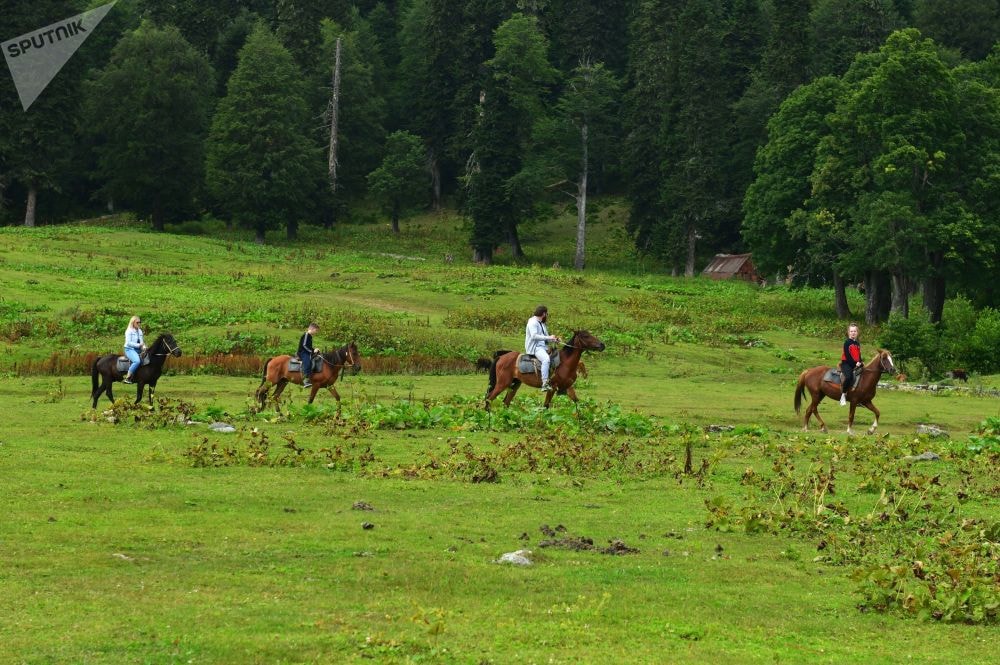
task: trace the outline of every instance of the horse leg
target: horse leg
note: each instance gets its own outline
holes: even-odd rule
[[[155,382],[149,383],[148,392],[148,400],[151,407],[153,406],[153,401],[155,389]]]
[[[504,405],[508,407],[514,398],[521,384],[519,380],[516,382],[512,382],[509,387],[506,395],[504,399]]]
[[[821,392],[813,396],[813,399],[807,411],[807,422],[810,413],[815,416],[820,425],[822,432],[827,433],[828,429],[824,421],[818,411],[818,405],[822,400],[825,395]]]
[[[851,401],[850,404],[849,420],[848,424],[847,433],[849,435],[853,435],[853,424],[855,416],[855,411],[857,406],[856,402]]]
[[[260,403],[260,407],[262,411],[266,406],[266,402],[270,388],[270,387],[265,380],[258,388],[255,394],[256,398]]]
[[[284,389],[288,384],[288,379],[282,378],[278,383],[272,399],[276,407],[276,411],[280,413],[280,404],[279,400],[282,393]]]
[[[873,402],[870,400],[860,404],[875,414],[875,418],[873,423],[871,427],[866,431],[870,435],[874,434],[878,426],[878,421],[880,417],[880,411],[874,406]]]
[[[543,405],[543,407],[547,409],[550,408],[550,404],[555,393],[555,391],[551,390],[546,392],[545,399]]]
[[[320,388],[318,384],[313,384],[310,389],[310,393],[309,397],[307,401],[308,404],[312,404],[313,401],[319,389]]]
[[[136,397],[135,404],[139,404],[142,398],[144,389],[146,385],[140,381],[137,385],[137,392]]]
[[[510,386],[510,383],[502,383],[498,377],[497,383],[494,387],[493,390],[487,393],[484,404],[485,410],[489,411],[493,400],[504,390]],[[509,401],[505,399],[505,404],[509,405]]]

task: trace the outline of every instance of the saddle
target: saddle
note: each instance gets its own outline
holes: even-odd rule
[[[522,374],[530,374],[540,372],[541,364],[535,356],[521,353],[518,357],[518,371]],[[548,352],[551,360],[550,367],[550,376],[560,364],[560,355],[558,350]]]
[[[116,368],[118,372],[126,374],[132,362],[125,356],[118,356],[117,361]],[[140,357],[140,366],[148,365],[150,361],[148,354],[142,354]]]
[[[842,372],[837,368],[831,368],[823,375],[823,381],[832,383],[836,385],[841,385],[843,381]],[[855,372],[853,382],[849,389],[856,388],[860,380],[862,372],[860,370]]]
[[[288,372],[301,372],[302,368],[302,360],[296,357],[292,357],[289,361],[288,366]],[[322,356],[317,354],[313,358],[313,366],[311,374],[322,370],[324,362]]]

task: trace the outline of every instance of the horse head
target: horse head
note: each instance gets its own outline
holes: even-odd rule
[[[880,349],[878,353],[879,363],[882,371],[891,374],[896,374],[897,370],[890,352],[884,349]]]
[[[355,375],[361,371],[361,355],[355,343],[352,342],[336,350],[333,354],[321,354],[326,362],[333,366],[342,366],[345,373],[350,367],[351,373]]]
[[[158,355],[171,355],[175,357],[181,357],[182,351],[171,333],[162,333],[156,340],[150,348],[150,352],[154,352]],[[158,349],[162,346],[162,350]]]
[[[352,340],[345,348],[346,350],[345,367],[348,362],[351,364],[352,374],[355,375],[361,371],[361,355],[355,343]]]
[[[605,344],[595,337],[589,331],[583,330],[577,330],[569,341],[566,346],[572,348],[578,348],[582,350],[597,351],[601,351],[605,350]]]

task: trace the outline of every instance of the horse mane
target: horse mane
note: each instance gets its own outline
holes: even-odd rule
[[[568,341],[564,342],[562,349],[567,351],[569,354],[575,347],[576,336],[582,331],[574,331],[573,335]]]
[[[346,361],[348,348],[350,344],[350,342],[332,352],[322,353],[319,355],[324,358],[324,360],[332,365],[341,364]],[[331,361],[330,356],[336,357],[337,362]]]

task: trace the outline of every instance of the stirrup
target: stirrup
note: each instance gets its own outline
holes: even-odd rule
[[[540,390],[543,392],[548,392],[553,389],[552,388],[549,382],[547,381],[541,385]]]

